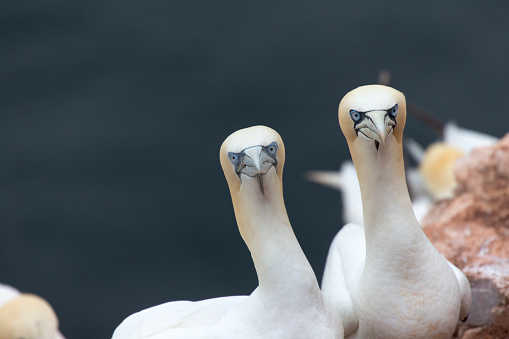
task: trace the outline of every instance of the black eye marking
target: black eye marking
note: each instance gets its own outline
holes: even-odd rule
[[[354,122],[354,129],[357,136],[358,136],[359,131],[360,130],[356,128],[359,123],[360,123],[367,118],[371,120],[371,118],[365,114],[376,110],[371,110],[364,112],[362,112],[354,110],[350,110],[350,116],[351,118]],[[398,114],[399,109],[398,107],[398,103],[391,108],[384,111],[388,112],[385,114],[395,123],[392,127],[393,130],[397,124],[396,118]]]
[[[350,110],[350,116],[351,118],[354,122],[354,127],[353,125],[356,135],[358,136],[359,131],[356,127],[358,124],[362,122],[365,118],[365,112],[361,112],[354,110]]]
[[[235,171],[239,176],[240,178],[240,172],[244,167],[244,155],[243,151],[239,153],[230,152],[228,153],[228,157],[231,162],[234,166]]]
[[[277,142],[274,142],[269,145],[264,147],[263,148],[267,155],[271,158],[276,162],[275,165],[277,165],[277,154],[278,146]]]
[[[230,161],[233,164],[235,172],[240,178],[242,173],[251,176],[241,171],[246,167],[246,157],[249,158],[249,156],[244,152],[248,149],[255,147],[260,147],[262,154],[260,154],[264,163],[269,163],[273,166],[276,167],[278,163],[277,156],[278,146],[277,142],[273,142],[267,146],[262,146],[260,145],[256,146],[252,146],[245,149],[238,153],[230,152],[227,154]],[[271,158],[273,160],[267,160]]]
[[[387,112],[389,116],[392,120],[396,120],[395,119],[398,113],[398,106],[397,104],[388,110],[387,111]]]

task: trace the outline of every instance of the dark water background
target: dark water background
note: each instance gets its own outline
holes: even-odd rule
[[[62,332],[69,338],[109,338],[115,328],[128,314],[166,301],[184,299],[195,300],[227,295],[248,294],[258,285],[249,253],[237,230],[227,186],[218,161],[219,145],[232,131],[255,124],[265,124],[279,131],[285,142],[287,153],[284,182],[287,208],[297,237],[320,279],[329,243],[342,224],[339,193],[303,181],[303,173],[310,169],[335,169],[350,155],[337,123],[336,106],[343,95],[356,86],[376,82],[380,69],[392,70],[395,87],[403,91],[409,100],[427,108],[445,120],[455,120],[462,126],[502,137],[509,129],[509,1],[482,2],[469,0],[412,2],[346,1],[125,1],[104,0],[100,1],[19,1],[0,4],[0,281],[47,298],[59,315]],[[435,135],[410,116],[405,134],[425,144],[437,139]]]

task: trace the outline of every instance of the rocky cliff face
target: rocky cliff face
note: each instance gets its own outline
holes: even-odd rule
[[[461,338],[509,338],[509,134],[494,146],[476,149],[468,156],[458,159],[455,166],[455,172],[457,187],[453,198],[436,203],[422,222],[423,230],[441,253],[463,271],[471,282],[473,297],[472,308],[467,322],[458,326],[456,337]]]

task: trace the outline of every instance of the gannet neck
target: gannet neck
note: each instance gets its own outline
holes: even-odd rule
[[[275,169],[271,169],[263,178],[264,193],[260,191],[257,178],[242,177],[242,184],[238,192],[232,192],[232,199],[239,230],[251,253],[258,276],[260,290],[280,294],[283,298],[295,292],[296,288],[302,287],[304,289],[319,288],[312,269],[303,252],[295,236],[289,220],[287,214],[283,199],[283,193],[281,180],[277,175]]]
[[[375,257],[381,259],[385,255],[392,259],[387,261],[391,263],[401,258],[408,262],[410,254],[397,252],[404,251],[411,242],[422,242],[422,231],[414,214],[406,183],[405,176],[402,146],[393,136],[389,136],[385,146],[381,145],[378,151],[373,147],[365,147],[366,140],[359,139],[350,145],[352,156],[358,175],[361,191],[366,242],[366,261],[367,265]],[[362,147],[362,153],[358,149]],[[398,246],[399,243],[406,246]]]
[[[406,258],[405,262],[413,264],[411,255],[402,252],[416,241],[422,245],[423,234],[414,214],[406,182],[402,146],[403,134],[406,118],[406,105],[404,95],[395,89],[386,86],[372,85],[360,87],[350,92],[342,99],[338,111],[340,126],[347,140],[357,173],[361,190],[366,242],[366,265],[369,266],[373,258],[384,259],[379,262],[389,263]],[[416,254],[416,261],[420,260]]]
[[[271,294],[269,300],[280,300],[286,304],[290,302],[298,302],[291,295],[301,288],[301,296],[315,298],[320,289],[315,276],[294,234],[288,218],[284,202],[282,181],[285,153],[283,141],[277,132],[265,126],[255,126],[235,132],[223,142],[220,152],[220,159],[229,187],[239,230],[251,253],[259,280],[258,293]]]

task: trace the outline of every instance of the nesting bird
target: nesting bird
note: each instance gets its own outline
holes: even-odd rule
[[[332,301],[342,316],[346,338],[450,338],[458,321],[467,318],[471,302],[471,294],[469,282],[460,270],[448,262],[434,247],[423,232],[414,214],[407,187],[404,168],[402,142],[406,116],[406,104],[404,95],[395,89],[380,85],[360,87],[348,93],[339,104],[338,116],[341,129],[346,138],[359,180],[363,208],[364,226],[351,223],[344,226],[332,242],[325,267],[322,288],[325,298]]]
[[[251,253],[260,284],[251,295],[219,298],[197,302],[183,301],[166,303],[131,315],[113,333],[113,339],[141,338],[343,338],[343,331],[338,312],[324,300],[313,271],[294,234],[288,218],[283,198],[282,176],[285,159],[285,151],[282,139],[277,132],[265,126],[257,126],[236,131],[223,142],[220,151],[220,160],[230,191],[237,223],[242,237]]]
[[[59,326],[58,319],[53,309],[49,303],[41,297],[31,294],[21,293],[11,286],[0,284],[0,339],[64,339],[63,335],[59,332]]]

